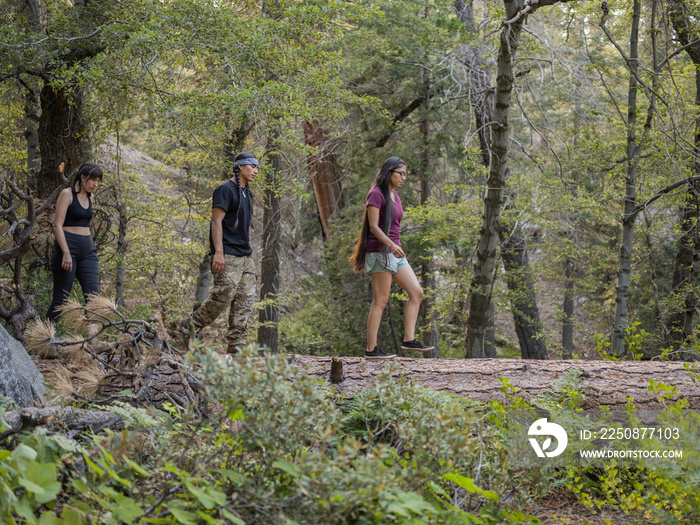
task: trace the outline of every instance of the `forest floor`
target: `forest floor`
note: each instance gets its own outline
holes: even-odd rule
[[[541,525],[557,525],[561,524],[576,525],[628,525],[632,523],[645,523],[644,520],[635,519],[621,511],[616,509],[605,508],[598,510],[594,510],[577,501],[574,495],[562,489],[559,494],[550,496],[545,499],[534,501],[532,507],[526,511],[541,520]]]

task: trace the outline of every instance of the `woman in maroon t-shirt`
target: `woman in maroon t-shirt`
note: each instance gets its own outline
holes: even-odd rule
[[[373,300],[367,322],[367,346],[364,356],[369,359],[384,359],[396,357],[377,346],[377,335],[383,312],[389,301],[392,280],[398,284],[408,295],[404,319],[404,336],[401,350],[430,351],[433,347],[424,345],[415,339],[415,327],[422,297],[423,291],[401,247],[400,238],[400,222],[403,216],[403,209],[397,191],[407,178],[407,168],[405,162],[397,157],[389,157],[379,171],[367,198],[362,229],[351,259],[354,271],[358,273],[369,272],[372,282]]]

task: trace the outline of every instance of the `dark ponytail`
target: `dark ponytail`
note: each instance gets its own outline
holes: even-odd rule
[[[384,212],[384,224],[383,231],[389,237],[392,214],[391,185],[390,187],[392,171],[407,164],[399,157],[393,156],[386,160],[377,174],[370,190],[376,187],[380,189],[385,199]],[[365,265],[366,249],[369,238],[370,231],[367,206],[365,206],[363,218],[363,223],[358,240],[351,256],[350,261],[354,272],[363,274]],[[383,251],[386,255],[388,251],[388,246],[383,246]]]
[[[74,189],[77,184],[79,191],[82,185],[82,177],[84,176],[88,179],[97,179],[101,181],[103,177],[103,173],[101,168],[97,165],[92,163],[86,163],[81,165],[76,174],[74,178],[72,188]],[[92,195],[88,193],[88,198]]]

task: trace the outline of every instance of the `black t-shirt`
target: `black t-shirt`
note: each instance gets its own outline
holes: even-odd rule
[[[241,203],[238,207],[239,192],[234,181],[230,180],[216,188],[213,193],[212,208],[222,208],[226,213],[222,222],[223,249],[225,254],[229,254],[237,256],[246,256],[252,254],[252,250],[249,240],[249,232],[252,216],[252,203],[247,190],[241,188]],[[210,253],[214,255],[215,251],[210,225]],[[238,222],[236,226],[236,212],[238,208]]]

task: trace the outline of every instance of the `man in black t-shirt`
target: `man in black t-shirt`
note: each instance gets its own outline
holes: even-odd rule
[[[258,160],[250,153],[244,152],[235,156],[233,169],[234,177],[217,187],[214,192],[212,202],[212,215],[210,229],[210,252],[213,256],[212,267],[214,281],[207,298],[189,317],[180,322],[180,326],[191,336],[212,323],[229,306],[229,327],[226,334],[227,346],[227,353],[236,354],[246,343],[246,330],[248,320],[252,312],[256,294],[255,264],[251,255],[250,234],[253,207],[249,184],[258,175]]]

